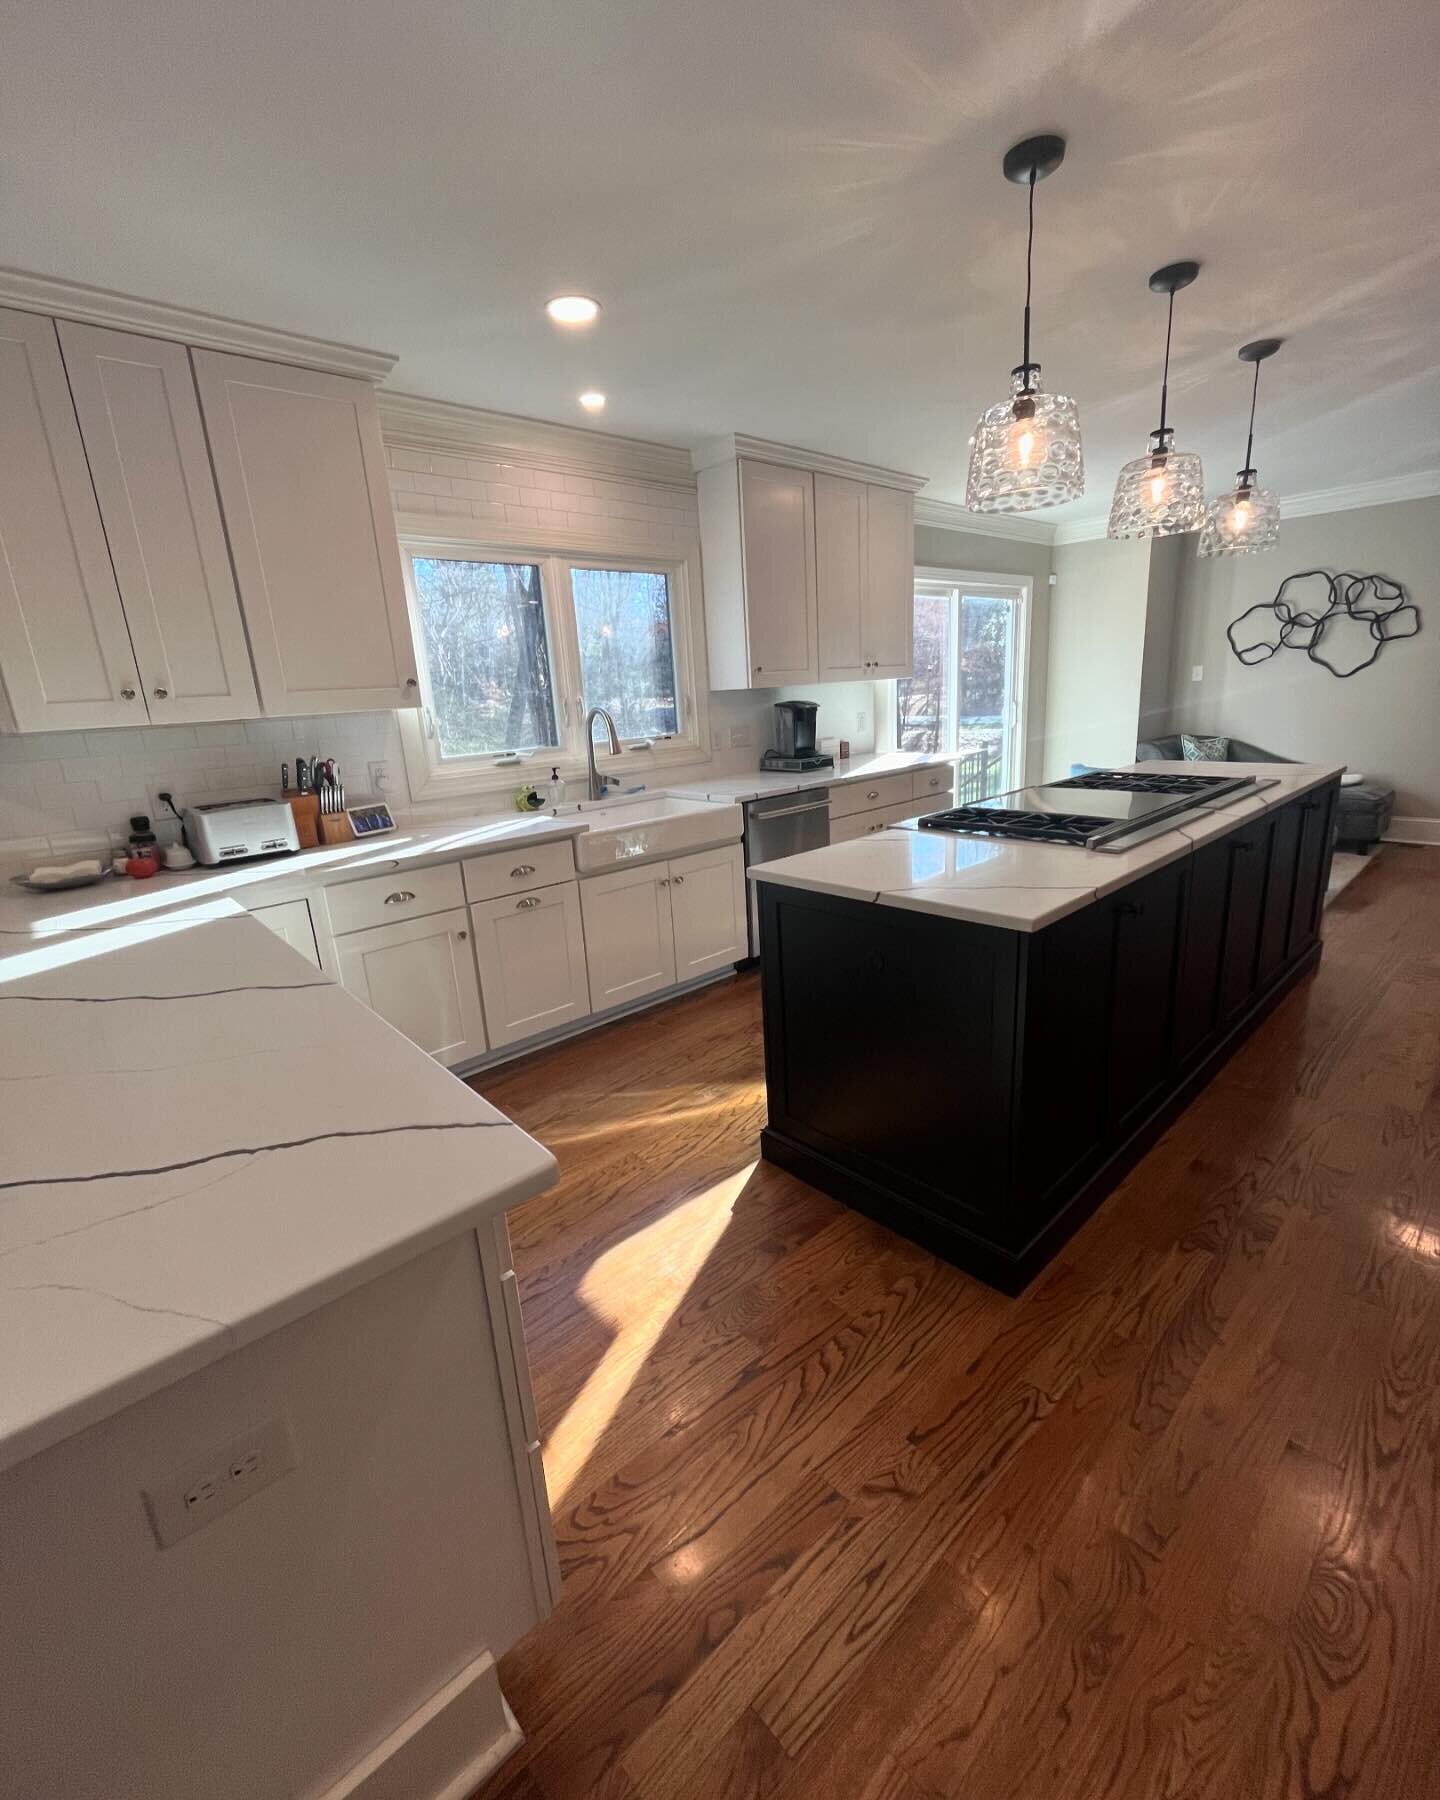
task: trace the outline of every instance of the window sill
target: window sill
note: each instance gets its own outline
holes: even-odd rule
[[[500,764],[487,760],[450,768],[432,762],[421,713],[398,714],[407,780],[412,801],[419,804],[509,793],[526,784],[543,790],[555,767],[569,790],[588,783],[588,765],[567,753],[539,751],[510,763]],[[622,790],[637,784],[661,784],[676,769],[706,767],[712,760],[711,754],[689,739],[674,740],[650,750],[624,750],[618,758],[597,747],[596,765],[601,775],[618,781]]]

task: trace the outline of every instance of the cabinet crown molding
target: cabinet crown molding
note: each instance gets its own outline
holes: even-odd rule
[[[691,452],[690,465],[697,471],[739,458],[775,463],[838,476],[915,493],[927,484],[929,478],[742,434],[727,434],[702,443]]]
[[[683,448],[444,401],[382,390],[379,395],[382,432],[387,445],[421,451],[459,451],[476,458],[673,485],[694,493],[695,481],[689,456]]]
[[[380,382],[396,364],[395,355],[272,327],[257,325],[194,309],[150,300],[69,280],[11,268],[0,268],[0,305],[171,340],[199,348],[235,352],[277,362]]]
[[[920,497],[915,502],[915,525],[970,533],[975,535],[1048,545],[1055,541],[1057,528],[1054,523],[1012,515],[975,513],[958,504],[942,500]]]

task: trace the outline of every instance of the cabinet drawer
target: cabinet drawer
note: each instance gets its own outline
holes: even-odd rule
[[[948,802],[953,792],[954,773],[953,766],[948,764],[941,767],[922,769],[915,772],[912,778],[912,792],[914,798],[934,801],[936,805]]]
[[[872,781],[858,780],[837,784],[830,789],[830,808],[832,821],[858,813],[890,807],[913,799],[912,774],[905,773],[878,778]]]
[[[576,873],[572,842],[566,840],[533,846],[523,846],[466,859],[462,865],[466,898],[475,903],[575,879]]]
[[[397,871],[393,874],[327,887],[326,894],[333,932],[337,935],[461,907],[464,903],[464,888],[458,864],[446,864],[435,867]]]
[[[852,841],[882,830],[891,825],[916,816],[919,811],[915,801],[911,798],[880,809],[852,815],[837,822],[832,821],[830,839],[831,844]]]
[[[317,967],[321,967],[308,901],[302,899],[251,909],[251,916]]]

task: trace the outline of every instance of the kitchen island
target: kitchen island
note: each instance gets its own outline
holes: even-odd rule
[[[31,1800],[256,1800],[257,1795],[355,1800],[468,1793],[520,1738],[499,1689],[494,1660],[553,1606],[559,1585],[504,1212],[554,1181],[550,1154],[224,896],[153,916],[97,905],[0,912],[0,1579],[7,1627],[0,1655],[0,1785]]]
[[[761,900],[768,1125],[762,1135],[763,1156],[1007,1292],[1019,1292],[1280,998],[1317,963],[1340,767],[1224,764],[1172,765],[1185,774],[1253,775],[1272,784],[1234,803],[1184,817],[1137,846],[1111,855],[1069,844],[1013,842],[905,827],[751,868]]]

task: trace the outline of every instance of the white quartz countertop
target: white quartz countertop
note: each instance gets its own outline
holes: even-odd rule
[[[389,872],[399,867],[466,856],[515,845],[573,838],[590,828],[592,817],[546,813],[452,820],[422,827],[405,827],[374,838],[233,864],[175,872],[163,871],[140,882],[123,877],[108,879],[99,885],[38,895],[10,883],[0,884],[0,943],[16,934],[41,935],[111,924],[118,920],[229,895],[241,895],[261,884],[279,884],[299,878],[335,880]]]
[[[1110,855],[1059,844],[1031,843],[896,826],[868,837],[749,867],[747,873],[755,879],[914,911],[1027,932],[1038,930],[1188,853],[1198,844],[1234,829],[1251,817],[1339,776],[1344,765],[1150,762],[1128,766],[1152,773],[1251,775],[1276,783],[1232,805],[1188,816],[1172,829],[1128,851]]]
[[[834,767],[805,773],[756,771],[737,776],[702,778],[688,784],[672,785],[667,791],[677,796],[738,803],[821,787],[827,788],[850,781],[869,780],[959,761],[957,755],[892,752],[867,755],[836,762]]]
[[[556,1169],[551,1154],[223,896],[172,912],[44,938],[21,932],[0,939],[0,1469],[26,1458],[551,1185]]]

